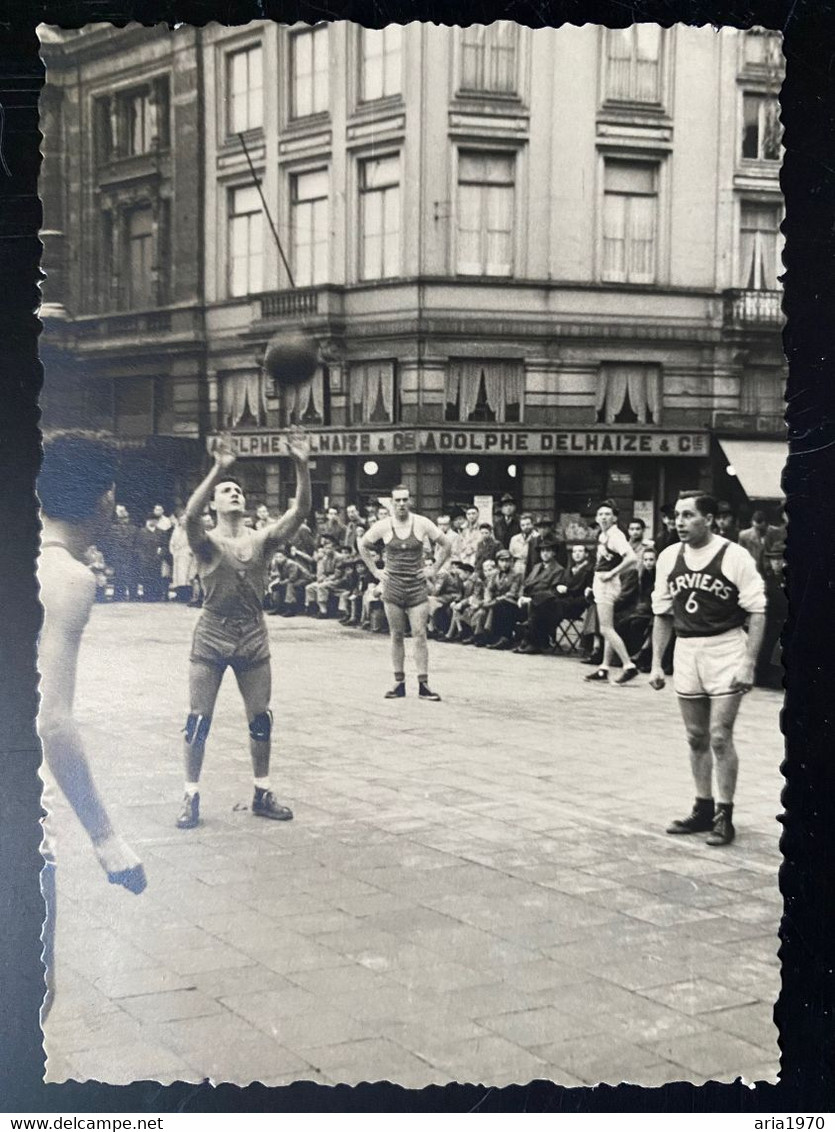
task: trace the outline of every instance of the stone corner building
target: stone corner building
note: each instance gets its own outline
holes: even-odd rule
[[[660,505],[694,484],[746,508],[778,497],[784,438],[780,272],[780,42],[772,33],[637,25],[620,31],[588,26],[533,30],[505,22],[462,30],[418,24],[370,31],[348,23],[288,26],[260,21],[241,27],[42,30],[48,82],[43,94],[44,307],[45,423],[103,426],[136,441],[121,494],[137,508],[185,497],[205,462],[206,437],[230,429],[242,455],[238,469],[252,500],[283,507],[294,488],[280,430],[300,419],[314,437],[314,502],[369,501],[403,480],[427,513],[510,490],[522,505],[568,521],[606,494],[653,524]],[[266,342],[278,329],[307,326],[322,342],[323,365],[309,386],[278,400],[259,367]],[[250,168],[254,168],[285,256],[280,254]]]

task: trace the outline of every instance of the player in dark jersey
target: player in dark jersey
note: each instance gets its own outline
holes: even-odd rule
[[[199,779],[217,695],[226,667],[233,669],[247,712],[254,780],[252,815],[277,820],[291,820],[292,810],[278,803],[272,791],[269,776],[272,718],[270,710],[271,678],[269,642],[262,606],[268,566],[278,544],[290,540],[310,510],[309,443],[301,429],[292,429],[287,444],[296,467],[297,491],[292,505],[282,518],[256,530],[245,525],[245,496],[239,484],[227,474],[236,457],[229,440],[221,439],[215,447],[213,468],[189,499],[186,509],[186,530],[190,547],[196,559],[205,595],[202,612],[194,633],[189,668],[190,708],[184,732],[185,795],[176,825],[183,830],[199,825]],[[205,530],[201,516],[208,504],[216,514],[216,527],[210,531]]]
[[[709,845],[728,845],[734,838],[733,807],[738,765],[733,732],[742,697],[753,685],[755,664],[763,638],[766,608],[764,585],[751,555],[743,548],[711,532],[718,507],[715,500],[694,490],[681,494],[675,508],[679,545],[668,546],[658,558],[654,595],[653,666],[650,683],[656,690],[665,687],[662,659],[675,628],[674,683],[687,734],[696,799],[690,816],[673,822],[666,831],[671,834],[707,832]],[[716,780],[716,801],[712,789],[714,768]]]
[[[442,698],[428,687],[428,649],[426,632],[429,609],[427,579],[434,576],[442,567],[451,553],[451,541],[430,519],[411,513],[410,489],[400,484],[392,490],[392,516],[378,520],[359,540],[357,549],[370,571],[382,584],[382,596],[391,636],[395,685],[384,697],[390,699],[405,697],[405,634],[407,627],[411,628],[416,663],[418,671],[419,698],[438,701]],[[431,568],[424,565],[424,543],[426,539],[441,549]],[[381,540],[384,545],[384,569],[378,569],[374,548]]]

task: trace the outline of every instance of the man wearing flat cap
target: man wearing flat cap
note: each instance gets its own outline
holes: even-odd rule
[[[520,533],[521,527],[516,514],[516,503],[512,495],[506,493],[501,497],[500,506],[500,514],[495,518],[493,534],[502,548],[508,549],[512,537]]]

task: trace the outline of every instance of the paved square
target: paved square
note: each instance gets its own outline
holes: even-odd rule
[[[140,898],[108,886],[85,837],[61,797],[53,805],[59,838],[58,995],[46,1031],[47,1079],[267,1082],[392,1080],[414,1088],[453,1080],[502,1084],[545,1078],[566,1084],[775,1079],[779,1058],[771,1010],[778,988],[780,731],[780,695],[756,689],[744,703],[738,732],[741,766],[734,845],[711,850],[701,838],[666,837],[666,822],[688,811],[693,797],[683,734],[673,692],[653,693],[644,679],[622,688],[584,685],[577,661],[434,645],[429,657],[442,704],[418,702],[412,675],[406,701],[383,701],[390,676],[387,640],[321,622],[269,618],[276,682],[274,787],[297,814],[292,824],[253,819],[247,723],[231,672],[221,688],[201,789],[204,825],[186,833],[173,828],[182,793],[181,732],[187,711],[187,657],[196,612],[180,606],[115,605],[96,608],[84,641],[76,710],[96,775],[120,831],[142,851],[150,884]]]

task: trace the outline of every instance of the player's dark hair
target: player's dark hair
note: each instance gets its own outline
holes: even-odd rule
[[[598,503],[597,510],[603,508],[607,508],[611,510],[615,516],[619,516],[619,510],[615,502],[610,498],[606,498]]]
[[[233,483],[245,497],[246,493],[241,483],[232,477],[225,477],[217,482],[214,486],[211,499],[214,500],[217,488],[223,484]]]
[[[767,523],[768,519],[767,514],[762,510],[756,510],[752,515],[751,523]]]
[[[411,498],[411,493],[409,487],[403,483],[397,485],[391,489],[391,495],[393,496],[394,493],[400,491],[405,491]]]
[[[630,521],[630,525],[633,524],[639,524],[642,530],[646,530],[646,524],[644,520],[640,518],[634,516]]]
[[[115,438],[105,433],[78,429],[74,430],[56,430],[43,434],[43,460],[37,483],[37,491],[43,511],[50,518],[72,522],[81,522],[95,515],[104,494],[113,488],[119,463],[119,449]]]
[[[718,502],[714,497],[696,489],[685,490],[681,491],[677,495],[678,500],[693,498],[696,508],[702,516],[710,515],[714,517],[718,514]]]

